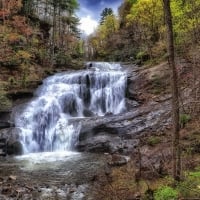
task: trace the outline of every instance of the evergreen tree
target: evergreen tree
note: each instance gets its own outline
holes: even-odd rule
[[[110,15],[113,15],[113,10],[110,8],[106,8],[102,11],[101,15],[100,24],[102,25],[105,21],[106,17]]]

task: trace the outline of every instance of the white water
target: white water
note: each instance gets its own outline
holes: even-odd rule
[[[29,165],[25,167],[27,168],[34,167],[35,163],[36,164],[44,163],[45,160],[45,163],[52,162],[63,161],[67,161],[65,160],[71,159],[76,156],[77,158],[79,155],[80,154],[76,152],[62,151],[58,151],[56,152],[45,152],[33,153],[25,154],[21,156],[16,156],[15,158],[18,160],[24,160],[29,161],[28,164]]]
[[[31,101],[21,113],[16,113],[15,125],[20,128],[21,131],[20,136],[24,151],[24,153],[42,152],[53,151],[68,151],[73,150],[73,147],[77,140],[82,125],[79,123],[70,124],[68,120],[70,118],[85,117],[99,115],[97,116],[102,116],[106,114],[118,114],[125,110],[126,73],[122,71],[119,64],[99,63],[92,63],[91,69],[70,73],[69,72],[57,74],[44,80],[43,84],[36,92],[34,100]]]

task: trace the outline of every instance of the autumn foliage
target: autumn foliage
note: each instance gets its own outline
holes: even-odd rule
[[[12,19],[12,21],[10,23],[13,28],[17,30],[18,33],[28,37],[29,36],[33,33],[33,31],[31,27],[26,23],[26,18],[22,16],[14,16]]]
[[[22,6],[22,1],[20,0],[0,0],[0,19],[8,18],[10,16],[17,13],[20,10]]]

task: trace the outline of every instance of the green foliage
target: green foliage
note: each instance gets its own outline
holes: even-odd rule
[[[129,3],[134,4],[138,1],[136,0],[127,0]]]
[[[56,55],[56,65],[62,66],[66,65],[71,62],[72,59],[70,55],[69,54],[65,54],[65,52],[59,51]]]
[[[15,85],[17,84],[17,83],[14,77],[12,76],[11,75],[8,79],[9,84],[11,88]]]
[[[191,120],[191,116],[187,114],[180,114],[180,125],[183,129],[187,123]]]
[[[200,171],[193,171],[195,172],[191,172],[190,171],[189,176],[193,177],[200,178]]]
[[[142,61],[143,62],[148,60],[149,58],[149,57],[148,53],[144,51],[141,51],[137,53],[136,58],[138,60]]]
[[[160,61],[160,59],[167,59],[166,52],[166,28],[164,24],[164,16],[162,0],[124,0],[119,9],[118,27],[114,31],[110,30],[111,24],[109,21],[110,25],[101,27],[101,25],[105,24],[107,16],[111,16],[113,15],[107,15],[108,10],[101,14],[104,16],[100,26],[98,27],[98,31],[95,33],[94,38],[98,38],[98,44],[91,43],[91,45],[95,50],[94,57],[100,54],[102,58],[108,58],[104,54],[108,55],[112,57],[117,48],[121,50],[121,59],[127,60],[131,57],[133,57],[140,61],[144,62],[144,60],[151,60]],[[200,39],[199,33],[200,27],[200,0],[189,0],[185,1],[181,0],[171,0],[171,7],[173,18],[173,25],[174,35],[177,53],[182,53],[187,50],[193,44],[199,43]],[[140,52],[133,55],[129,51],[131,48],[135,48],[136,52]],[[116,38],[112,40],[111,38]]]
[[[197,171],[194,171],[186,173],[184,180],[178,184],[177,189],[183,198],[198,198],[200,193],[200,172],[199,170],[195,170]]]
[[[119,22],[117,18],[114,14],[110,15],[107,15],[104,20],[103,24],[99,25],[95,34],[96,35],[91,35],[88,42],[89,42],[89,44],[92,48],[95,56],[99,59],[106,59],[110,57],[110,55],[114,55],[112,54],[118,49],[115,45],[117,38],[113,37],[118,30],[119,26]]]
[[[178,199],[178,192],[174,189],[168,186],[163,186],[165,187],[161,187],[155,191],[155,195],[153,196],[155,196],[155,200],[174,200]]]
[[[33,51],[35,55],[36,61],[38,64],[44,65],[48,63],[48,60],[50,60],[50,56],[48,52],[47,53],[46,49],[43,48],[37,49],[34,48]]]
[[[34,0],[22,0],[22,6],[23,4],[21,11],[22,14],[26,16],[31,15],[35,14],[34,13]]]
[[[100,25],[104,24],[105,20],[107,16],[113,15],[113,10],[110,8],[106,8],[102,11],[101,16]]]
[[[161,141],[160,137],[156,136],[150,136],[147,140],[147,144],[151,146],[154,146],[160,143]]]
[[[196,41],[200,38],[199,37],[196,33],[197,30],[199,30],[200,20],[199,21],[200,13],[199,9],[197,9],[200,5],[200,1],[198,0],[192,0],[184,1],[184,4],[182,0],[173,0],[171,4],[172,12],[173,14],[174,28],[176,43],[180,45],[188,42],[187,41],[187,40],[192,41]]]

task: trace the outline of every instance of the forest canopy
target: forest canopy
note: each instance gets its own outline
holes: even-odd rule
[[[106,17],[103,22],[100,23],[95,33],[90,36],[89,43],[93,53],[92,57],[99,59],[121,60],[134,59],[142,61],[151,60],[159,58],[166,58],[165,23],[163,9],[163,4],[161,0],[124,0],[118,10],[118,16],[112,15]],[[200,0],[190,0],[186,1],[180,0],[171,0],[171,7],[173,18],[173,22],[175,38],[177,53],[185,53],[192,44],[198,44],[199,40],[200,18]]]

